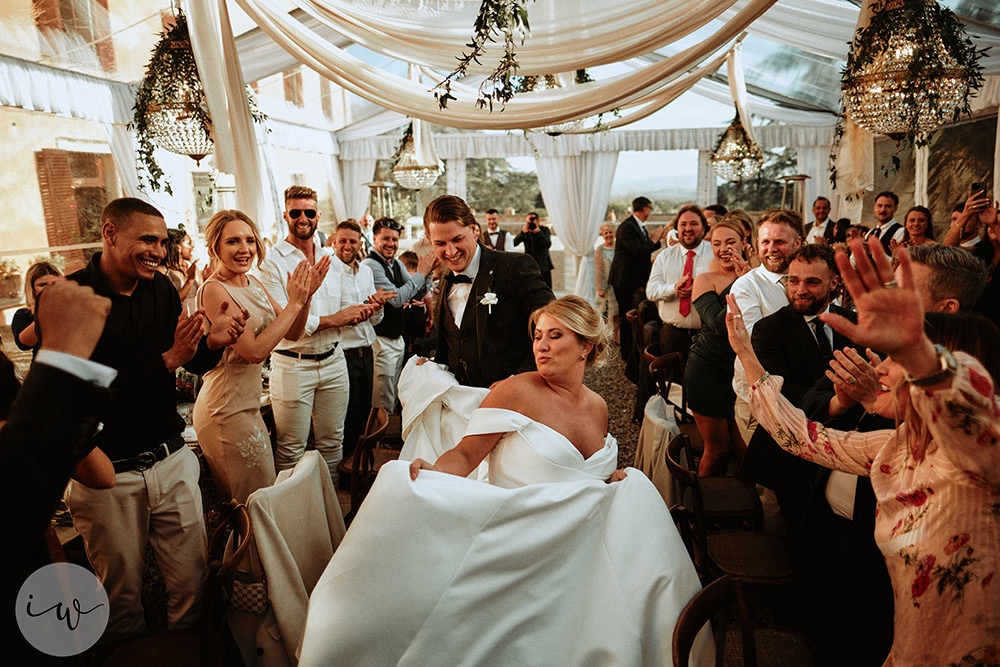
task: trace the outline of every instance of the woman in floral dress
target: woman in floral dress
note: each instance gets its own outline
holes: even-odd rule
[[[870,477],[878,501],[875,538],[886,559],[895,596],[894,643],[886,665],[993,665],[1000,662],[1000,538],[1000,413],[991,376],[1000,365],[996,328],[972,316],[952,327],[937,327],[940,341],[978,353],[980,360],[961,352],[951,353],[924,334],[922,307],[914,287],[907,251],[899,250],[899,286],[878,240],[868,245],[876,264],[871,264],[860,241],[851,243],[856,271],[844,253],[837,253],[837,263],[858,310],[857,325],[834,315],[823,315],[823,320],[859,344],[886,352],[890,356],[875,369],[880,381],[874,411],[902,422],[896,430],[864,433],[833,431],[813,422],[780,395],[781,379],[767,374],[757,360],[736,303],[730,298],[727,322],[731,342],[753,382],[750,403],[753,414],[783,448],[799,456],[831,468]],[[841,376],[839,382],[851,382],[852,376]]]
[[[258,279],[247,272],[263,260],[264,251],[256,225],[240,211],[220,211],[206,225],[206,241],[215,271],[198,292],[199,301],[210,321],[226,309],[241,308],[248,313],[247,326],[238,340],[225,350],[220,364],[204,375],[204,383],[195,403],[193,418],[199,442],[221,496],[245,502],[250,493],[275,481],[275,471],[270,441],[260,413],[262,363],[281,339],[296,340],[302,333],[308,313],[310,298],[321,282],[330,263],[326,256],[312,268],[304,260],[287,279],[288,305],[283,309],[272,299]]]

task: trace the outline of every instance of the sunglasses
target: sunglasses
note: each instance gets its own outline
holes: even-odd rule
[[[377,221],[373,227],[373,234],[375,234],[383,228],[387,228],[396,232],[402,231],[403,228],[401,224],[393,220],[389,220],[385,221]]]
[[[315,218],[317,214],[317,209],[292,209],[287,212],[290,218],[294,220],[298,218],[301,214],[305,214],[306,217],[311,220]]]

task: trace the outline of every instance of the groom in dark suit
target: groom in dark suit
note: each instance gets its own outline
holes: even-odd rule
[[[435,321],[438,327],[438,344],[435,360],[448,366],[462,385],[486,387],[513,374],[534,369],[531,340],[528,329],[528,319],[534,310],[554,299],[552,291],[543,281],[537,263],[530,256],[520,253],[496,252],[477,243],[477,225],[471,210],[460,197],[445,195],[432,201],[424,213],[424,229],[435,253],[447,269],[440,287],[435,310]]]
[[[619,226],[616,233],[615,252],[609,272],[609,283],[613,287],[621,317],[634,308],[633,302],[635,293],[644,288],[648,281],[652,266],[651,253],[658,248],[663,228],[654,229],[652,233],[648,233],[643,226],[653,210],[652,202],[648,198],[638,197],[632,203],[633,214],[624,220]],[[630,327],[623,322],[620,333],[621,344],[620,349],[622,359],[627,360],[633,344]]]

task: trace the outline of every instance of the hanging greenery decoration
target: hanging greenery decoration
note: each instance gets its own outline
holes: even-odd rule
[[[873,14],[869,24],[856,32],[842,76],[842,113],[836,132],[830,167],[831,182],[836,186],[837,174],[835,165],[843,134],[844,121],[848,112],[860,127],[875,134],[885,134],[901,145],[925,146],[929,140],[928,133],[943,124],[971,113],[969,99],[982,87],[984,80],[980,60],[986,51],[977,49],[952,11],[931,0],[879,0],[872,8]],[[893,167],[882,166],[883,174],[898,169],[899,159],[893,156]]]
[[[133,119],[128,128],[136,132],[137,146],[137,168],[141,187],[172,194],[171,186],[154,155],[156,147],[188,156],[198,162],[213,151],[212,124],[202,84],[191,45],[186,18],[179,10],[173,25],[162,32],[158,43],[154,46],[146,72],[137,92],[133,110]],[[263,123],[267,118],[258,108],[249,87],[247,89],[248,101],[253,121]]]
[[[445,109],[449,101],[457,99],[451,92],[451,81],[466,77],[468,66],[473,62],[479,64],[488,42],[496,42],[495,36],[501,37],[504,45],[504,54],[491,74],[480,84],[475,105],[482,110],[488,106],[491,112],[495,102],[502,106],[512,99],[515,92],[517,71],[519,66],[516,60],[516,46],[523,43],[529,29],[527,3],[531,0],[483,0],[474,27],[474,34],[471,42],[466,45],[472,50],[458,58],[460,65],[435,87],[433,91],[441,109]]]

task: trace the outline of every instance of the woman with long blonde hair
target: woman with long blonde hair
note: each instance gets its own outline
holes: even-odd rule
[[[204,383],[196,399],[193,416],[198,439],[221,496],[244,502],[255,489],[273,484],[276,475],[269,437],[260,414],[261,374],[263,362],[282,339],[297,340],[303,332],[312,295],[320,285],[331,262],[326,255],[312,267],[304,259],[287,278],[288,306],[281,308],[256,277],[249,274],[250,268],[263,262],[264,250],[257,226],[246,214],[232,209],[216,213],[206,226],[206,242],[215,270],[199,290],[198,301],[210,322],[231,307],[242,308],[247,314],[247,326],[235,343],[225,349],[221,362],[204,376]]]

